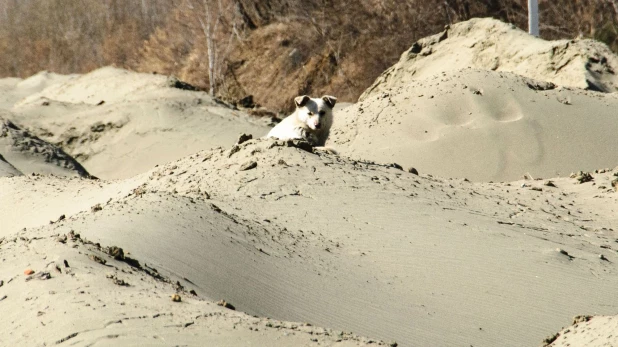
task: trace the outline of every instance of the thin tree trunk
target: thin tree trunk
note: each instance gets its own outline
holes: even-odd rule
[[[201,17],[198,17],[201,26],[206,38],[208,58],[209,62],[208,70],[209,76],[209,93],[212,97],[215,95],[215,86],[216,78],[215,74],[216,60],[216,55],[215,44],[213,38],[213,29],[212,24],[211,13],[210,8],[208,4],[208,0],[203,0],[204,8],[204,14],[206,18],[206,24]]]

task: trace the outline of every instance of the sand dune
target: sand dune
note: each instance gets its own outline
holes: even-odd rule
[[[573,171],[615,166],[614,148],[618,147],[617,94],[593,91],[615,92],[618,87],[618,57],[603,44],[592,40],[548,41],[536,38],[508,24],[487,18],[457,23],[442,33],[419,40],[401,56],[400,61],[381,75],[361,97],[356,105],[338,113],[330,141],[342,154],[385,162],[394,161],[407,166],[414,166],[422,171],[446,177],[464,177],[477,181],[506,181],[520,179],[525,173],[535,177],[567,176]]]
[[[615,73],[618,69],[618,57],[603,43],[588,39],[547,41],[532,36],[512,25],[489,18],[477,18],[452,25],[443,32],[420,40],[412,45],[410,49],[402,54],[399,62],[384,72],[361,96],[360,101],[387,89],[403,86],[412,81],[427,78],[443,72],[463,69],[468,67],[486,70],[513,72],[529,78],[552,82],[559,86],[580,88],[606,92],[618,92],[618,78]]]
[[[510,73],[468,69],[446,72],[427,79],[417,81],[368,97],[354,106],[337,113],[329,144],[338,149],[342,154],[386,162],[396,162],[405,166],[415,166],[418,170],[446,177],[457,177],[480,181],[505,181],[516,180],[528,173],[533,177],[567,176],[573,171],[612,167],[616,165],[615,150],[618,146],[618,94],[594,92],[571,88],[560,88],[550,83],[532,80]]]
[[[27,79],[0,79],[0,217],[0,308],[1,344],[150,345],[293,346],[439,346],[612,345],[618,303],[618,241],[617,94],[589,90],[614,88],[615,59],[591,42],[544,42],[486,18],[452,26],[446,34],[421,40],[355,104],[337,109],[329,144],[341,154],[328,154],[302,142],[253,139],[236,142],[242,132],[260,137],[268,132],[268,120],[252,118],[172,78],[106,68],[84,75],[64,76],[42,73]],[[77,160],[101,180],[86,179]],[[562,329],[575,315],[593,316]]]
[[[574,317],[572,325],[565,328],[558,333],[549,335],[544,342],[546,346],[585,346],[589,347],[606,346],[611,346],[618,345],[618,338],[615,334],[616,329],[618,329],[618,316],[592,316],[581,315]]]
[[[7,162],[1,154],[0,156],[0,177],[10,177],[22,175],[24,174],[19,171],[13,165]]]
[[[175,79],[160,75],[140,74],[110,67],[97,70],[85,75],[71,78],[59,83],[54,83],[41,91],[30,95],[16,102],[12,108],[12,119],[25,126],[32,132],[43,139],[61,146],[70,154],[78,160],[95,176],[106,179],[127,178],[148,170],[153,167],[198,151],[221,145],[232,145],[239,133],[266,133],[268,120],[255,118],[221,104],[205,93],[187,90],[188,86]]]
[[[0,249],[3,259],[0,275],[0,304],[4,313],[0,318],[3,328],[2,345],[17,345],[25,342],[29,345],[145,345],[154,346],[187,345],[239,346],[248,345],[308,346],[316,345],[357,346],[369,345],[371,340],[348,333],[315,327],[302,323],[284,322],[272,319],[252,317],[208,301],[158,273],[156,269],[112,247],[102,247],[83,238],[78,234],[49,234],[51,228],[28,233],[23,232],[11,238],[0,238]],[[172,295],[177,295],[179,302],[172,301]],[[374,340],[370,345],[384,345]],[[32,275],[25,275],[24,270],[32,271]]]
[[[209,300],[227,299],[243,312],[286,320],[307,322],[408,345],[530,345],[559,328],[567,318],[579,314],[612,314],[618,305],[613,292],[618,280],[612,243],[616,238],[616,197],[610,183],[613,172],[594,175],[595,183],[576,185],[574,179],[555,179],[556,188],[544,186],[542,181],[517,182],[512,184],[483,184],[411,174],[394,168],[323,154],[317,155],[281,142],[253,140],[231,148],[201,152],[129,180],[98,184],[97,189],[85,189],[94,183],[40,177],[40,186],[54,186],[39,193],[39,200],[55,201],[73,195],[65,209],[67,218],[46,226],[26,231],[28,236],[75,232],[92,241],[121,247],[137,258]],[[36,208],[25,208],[15,219],[43,224],[62,213],[57,207],[42,203]],[[17,178],[0,182],[2,191],[21,191],[28,182]],[[11,199],[25,200],[25,196],[3,196],[2,214],[12,205]],[[578,295],[594,286],[595,296]],[[23,225],[14,225],[8,233],[18,231]],[[242,171],[251,162],[258,166]],[[75,191],[91,191],[83,197]],[[100,204],[101,209],[82,207]]]
[[[87,177],[91,175],[74,159],[60,148],[42,140],[17,126],[17,125],[3,117],[0,109],[0,153],[3,157],[4,167],[8,165],[19,172],[26,174],[53,174],[63,176],[78,176]]]

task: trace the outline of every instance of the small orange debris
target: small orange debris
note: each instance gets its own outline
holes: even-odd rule
[[[25,275],[30,275],[34,273],[35,272],[31,269],[26,269],[24,272]]]

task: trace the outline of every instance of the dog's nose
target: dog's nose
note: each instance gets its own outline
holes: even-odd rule
[[[320,129],[321,125],[322,124],[318,123],[316,125],[315,123],[315,128],[318,129]]]

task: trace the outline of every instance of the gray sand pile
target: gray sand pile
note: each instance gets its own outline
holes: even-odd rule
[[[398,63],[386,70],[360,98],[362,100],[387,89],[406,85],[410,81],[424,79],[443,72],[463,69],[468,67],[487,70],[512,72],[527,77],[539,80],[552,82],[559,86],[580,88],[606,92],[618,92],[618,58],[604,43],[586,39],[547,41],[532,36],[510,24],[489,18],[482,18],[454,24],[441,33],[421,39],[412,45],[410,49],[403,53]]]
[[[335,122],[327,145],[332,146],[345,155],[417,167],[421,171],[445,177],[463,177],[476,181],[508,181],[518,179],[528,173],[534,178],[543,177],[567,176],[578,169],[591,170],[601,167],[612,167],[617,165],[615,151],[618,146],[618,94],[595,92],[573,88],[560,88],[551,83],[533,80],[510,73],[484,70],[467,69],[447,72],[422,80],[416,81],[371,96],[335,114]]]
[[[89,173],[74,159],[60,148],[47,142],[42,140],[3,117],[5,114],[0,112],[0,154],[2,157],[2,170],[10,174],[16,174],[16,172],[27,174],[37,173],[38,174],[53,174],[61,176],[75,176],[88,177]]]
[[[251,140],[232,147],[200,152],[157,168],[136,178],[108,183],[36,177],[40,190],[35,201],[9,194],[0,205],[0,214],[16,199],[21,199],[23,208],[13,209],[14,219],[6,233],[12,235],[29,223],[46,226],[27,231],[27,236],[77,233],[95,243],[118,246],[162,275],[212,301],[224,299],[243,312],[290,321],[308,322],[340,331],[348,331],[406,345],[531,345],[561,326],[565,318],[580,314],[613,314],[617,304],[615,291],[618,281],[613,241],[617,238],[616,193],[611,186],[614,170],[592,175],[593,181],[581,184],[574,178],[556,178],[550,186],[543,181],[522,181],[509,184],[477,184],[458,179],[444,179],[409,173],[396,164],[380,165],[312,151],[307,145],[267,140]],[[19,178],[0,180],[1,191],[20,191],[32,183]],[[60,208],[45,201],[71,201]],[[594,296],[581,294],[594,287]]]
[[[11,108],[11,118],[42,139],[58,145],[79,161],[95,176],[105,179],[127,178],[148,170],[155,166],[198,151],[221,145],[232,145],[238,132],[267,133],[269,120],[254,118],[219,102],[203,92],[193,91],[191,87],[173,78],[159,75],[141,74],[109,67],[96,70],[88,74],[63,79],[55,78],[43,90],[31,89],[32,93],[14,103]],[[37,80],[41,84],[47,75],[41,75]]]
[[[266,345],[289,346],[385,346],[380,342],[348,333],[316,327],[303,323],[286,322],[262,317],[254,317],[235,311],[233,305],[223,301],[218,303],[204,299],[201,295],[158,273],[156,268],[137,259],[116,246],[95,244],[76,233],[50,234],[51,229],[47,228],[0,238],[0,252],[3,258],[0,270],[0,306],[4,312],[0,318],[3,328],[2,345],[104,345],[127,346],[141,345],[158,346],[180,345],[203,346],[227,346]]]
[[[13,165],[6,161],[2,155],[0,153],[0,177],[10,177],[24,175],[20,171],[16,169]]]
[[[569,326],[564,328],[558,333],[548,335],[543,341],[543,347],[574,346],[598,347],[605,346],[614,346],[618,345],[618,337],[615,332],[618,330],[618,316],[596,316],[578,315],[573,318],[573,323]]]

